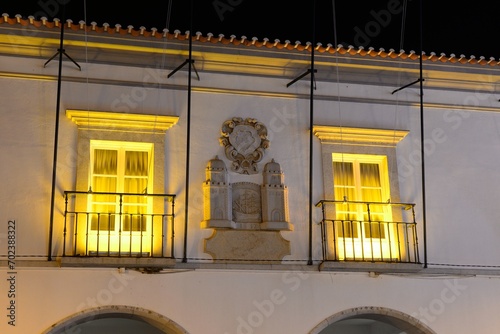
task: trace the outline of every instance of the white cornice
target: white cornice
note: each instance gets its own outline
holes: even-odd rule
[[[154,115],[148,114],[136,114],[118,113],[97,111],[77,110],[66,110],[66,116],[72,120],[77,125],[79,129],[109,131],[132,132],[163,134],[170,128],[177,123],[179,116]]]
[[[335,126],[315,125],[313,127],[313,133],[320,139],[321,143],[332,144],[354,145],[377,146],[394,147],[410,132],[405,130],[387,129],[359,128]]]

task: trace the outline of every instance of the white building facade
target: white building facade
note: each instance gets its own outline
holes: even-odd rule
[[[3,16],[0,22],[1,143],[0,264],[0,302],[4,315],[0,325],[1,333],[103,333],[113,327],[145,333],[292,333],[296,334],[361,333],[493,333],[499,326],[500,229],[497,225],[496,196],[500,175],[497,152],[500,145],[499,98],[496,91],[500,75],[496,61],[429,55],[413,53],[305,45],[197,35],[190,40],[186,33],[89,26],[66,22],[62,40],[60,23]]]

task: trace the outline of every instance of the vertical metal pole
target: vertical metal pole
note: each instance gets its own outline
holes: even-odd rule
[[[119,194],[119,217],[118,226],[119,224],[118,243],[119,247],[118,248],[118,256],[121,257],[122,234],[122,225],[124,220],[123,217],[123,194]],[[111,243],[108,243],[108,254],[110,254]],[[109,229],[108,240],[110,240],[110,231]],[[130,228],[132,222],[130,220]],[[107,225],[110,226],[110,224]]]
[[[54,141],[53,164],[50,209],[49,230],[48,253],[48,261],[52,261],[52,253],[53,233],[54,217],[55,195],[56,178],[57,166],[58,144],[59,128],[59,117],[60,101],[61,89],[62,67],[63,46],[64,34],[64,19],[65,7],[63,4],[62,18],[60,22],[61,26],[60,38],[59,55],[58,78],[57,88],[56,109],[55,126]]]
[[[415,254],[415,263],[419,263],[420,260],[419,255],[418,239],[417,234],[416,225],[415,212],[413,204],[412,206],[413,224],[412,223],[413,239],[413,246]]]
[[[326,226],[325,228],[326,222],[326,218],[325,207],[326,203],[322,201],[321,204],[322,215],[321,228],[322,245],[323,261],[327,260],[327,252],[328,246],[326,243]]]
[[[96,237],[97,243],[97,247],[96,245],[97,252],[96,256],[99,256],[99,252],[100,250],[99,246],[100,242],[100,235],[101,217],[101,213],[97,213],[97,239]],[[87,241],[89,236],[88,232],[89,230],[88,231],[89,226],[87,221]]]
[[[86,213],[86,231],[85,240],[86,238],[85,245],[85,255],[88,255],[89,241],[89,222],[90,224],[89,216],[90,218],[89,213]],[[75,250],[74,255],[76,255],[76,240],[75,243]],[[78,219],[78,212],[76,215],[76,219]],[[98,241],[99,237],[97,237],[97,239]],[[75,238],[77,237],[75,234]]]
[[[426,215],[426,192],[425,169],[425,161],[424,138],[424,119],[423,96],[423,68],[422,64],[423,48],[423,0],[420,0],[420,24],[419,41],[420,55],[419,59],[420,81],[420,100],[421,142],[421,157],[422,179],[422,215],[423,225],[424,259],[424,268],[427,268],[427,238]]]
[[[63,239],[63,256],[66,256],[66,242],[67,228],[67,224],[68,206],[68,194],[65,194],[65,205],[64,220]]]
[[[171,246],[170,244],[171,249],[171,253],[170,257],[175,259],[175,255],[174,251],[175,249],[174,245],[175,231],[175,217],[174,213],[175,207],[175,198],[173,197],[170,199],[172,200],[171,209],[171,227]]]
[[[143,229],[144,231],[143,224],[143,216],[141,213],[140,229],[140,238],[139,243],[140,251],[140,255],[142,258],[143,250]],[[154,221],[154,216],[155,218],[154,212],[151,216],[151,225],[153,225]],[[150,256],[153,257],[153,252],[154,246],[152,243],[151,248]],[[147,228],[147,222],[146,225],[146,230]]]
[[[190,153],[190,141],[191,119],[191,85],[192,63],[192,46],[193,12],[193,0],[190,0],[190,10],[189,17],[190,21],[189,40],[189,55],[188,61],[189,65],[188,70],[187,114],[187,133],[186,156],[186,175],[185,198],[185,213],[184,240],[183,257],[182,262],[185,263],[187,262],[187,245],[188,223],[188,215],[189,193],[189,181]]]
[[[312,255],[312,228],[313,220],[312,222],[313,206],[312,199],[313,183],[313,128],[314,116],[313,109],[314,103],[313,105],[314,83],[314,72],[315,74],[314,65],[315,34],[315,22],[316,0],[313,0],[312,17],[312,33],[311,56],[311,62],[310,85],[310,116],[309,125],[310,129],[309,136],[309,256],[307,264],[312,265],[313,264]]]

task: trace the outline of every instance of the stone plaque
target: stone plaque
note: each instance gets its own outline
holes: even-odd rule
[[[253,263],[270,264],[282,261],[284,257],[291,254],[290,241],[284,239],[279,231],[259,231],[237,230],[218,229],[213,231],[213,235],[204,241],[204,251],[212,256],[214,262],[223,263]]]

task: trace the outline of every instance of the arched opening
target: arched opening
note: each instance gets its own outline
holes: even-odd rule
[[[379,333],[390,334],[436,334],[434,331],[417,319],[398,311],[382,307],[360,307],[346,310],[333,315],[329,317],[316,326],[309,334],[375,334]]]
[[[113,332],[118,332],[124,334],[140,333],[145,334],[188,334],[188,332],[175,322],[157,313],[142,308],[126,306],[107,306],[86,310],[68,317],[54,324],[41,334],[64,334],[68,333],[93,334],[103,334]]]

